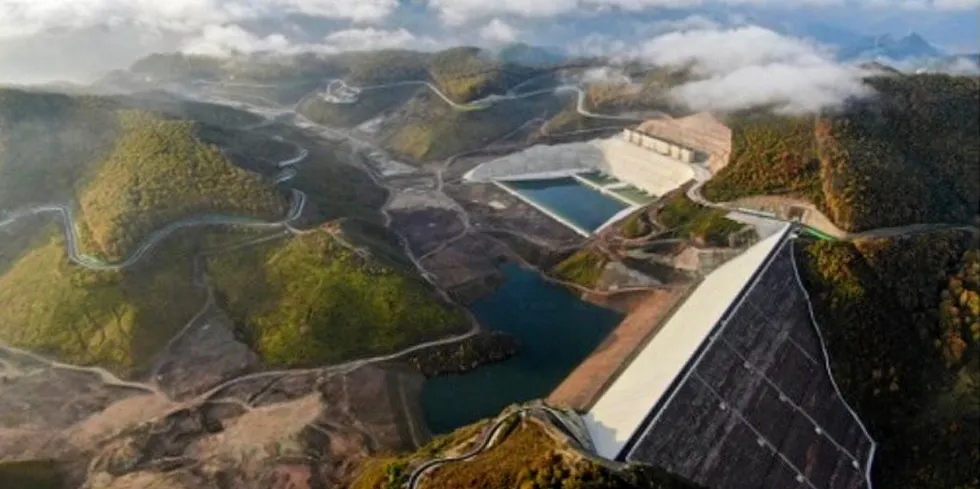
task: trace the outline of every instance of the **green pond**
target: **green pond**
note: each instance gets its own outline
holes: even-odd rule
[[[491,295],[476,302],[470,308],[485,327],[513,335],[520,343],[520,353],[507,361],[485,366],[464,374],[443,376],[427,380],[423,388],[421,400],[428,426],[433,433],[444,433],[483,418],[495,416],[508,404],[546,397],[605,337],[623,319],[620,313],[584,302],[571,292],[547,282],[535,272],[508,264],[504,269],[507,281]]]

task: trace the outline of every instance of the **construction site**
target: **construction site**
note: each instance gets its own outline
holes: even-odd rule
[[[470,182],[493,183],[581,235],[588,237],[620,219],[690,182],[706,180],[727,161],[731,136],[730,130],[706,112],[679,119],[651,120],[609,138],[547,146],[541,145],[483,163],[467,173],[463,180]]]

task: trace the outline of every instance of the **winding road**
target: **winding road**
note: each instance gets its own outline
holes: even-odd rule
[[[545,95],[558,95],[566,93],[576,93],[576,110],[581,116],[597,119],[639,122],[646,119],[631,116],[600,114],[589,111],[586,107],[586,93],[577,85],[562,85],[520,93],[510,91],[503,95],[494,94],[462,104],[454,101],[431,82],[422,80],[412,80],[358,87],[348,85],[343,79],[332,79],[327,81],[327,87],[325,93],[320,95],[321,99],[329,103],[342,104],[352,104],[358,102],[360,94],[367,91],[407,86],[425,86],[454,109],[464,111],[484,110],[497,103],[518,100]],[[344,92],[338,95],[337,91]]]
[[[250,218],[221,215],[204,215],[173,222],[149,235],[122,261],[107,262],[85,254],[78,247],[78,238],[71,207],[64,204],[46,204],[19,209],[0,219],[0,229],[29,216],[48,213],[59,214],[63,225],[67,255],[72,262],[92,270],[113,270],[128,267],[136,263],[174,231],[190,227],[218,225],[244,226],[255,229],[281,229],[285,232],[301,232],[291,226],[302,214],[307,202],[307,195],[294,188],[291,207],[284,219],[272,223]],[[336,103],[356,103],[358,95],[365,91],[410,85],[425,85],[454,109],[468,111],[485,109],[498,102],[518,100],[548,94],[577,93],[576,111],[584,117],[631,122],[639,119],[626,116],[596,114],[585,108],[586,94],[579,86],[567,85],[521,93],[494,95],[465,104],[456,103],[428,81],[411,81],[364,87],[350,87],[341,80],[328,80],[328,97],[334,97],[332,91],[346,92],[327,102]],[[329,374],[344,374],[366,365],[394,360],[409,354],[437,346],[452,344],[467,339],[478,333],[479,325],[471,314],[469,331],[453,336],[421,343],[397,352],[352,361],[330,366],[308,369],[265,371],[245,375],[222,382],[201,395],[182,404],[186,405],[201,402],[232,402],[227,399],[218,399],[219,394],[235,384],[252,380],[318,372]],[[468,460],[490,447],[497,433],[514,414],[524,415],[526,408],[499,419],[486,431],[478,444],[461,456],[431,460],[417,467],[410,477],[408,488],[416,489],[420,479],[428,470],[445,463]],[[47,359],[27,351],[7,346],[0,346],[6,350],[27,356],[52,368],[65,369],[98,374],[106,385],[128,388],[165,396],[155,385],[122,381],[104,369],[69,365]],[[318,125],[291,109],[277,109],[249,106],[249,110],[267,117],[255,127],[270,124],[277,115],[290,114],[295,116],[298,127],[316,130],[337,138],[344,138],[357,145],[379,148],[346,132]],[[165,355],[213,305],[213,297],[206,276],[197,284],[207,288],[208,295],[202,308],[162,350]],[[298,155],[277,163],[280,171],[272,180],[278,183],[287,182],[296,176],[296,171],[293,167],[308,157],[309,150],[298,147]],[[427,256],[415,257],[402,235],[396,233],[406,254],[422,275],[446,301],[454,302],[420,263]],[[387,227],[392,219],[388,208],[398,192],[369,168],[363,168],[377,185],[388,190],[389,195],[381,210]],[[883,233],[893,236],[948,227],[940,224],[925,224],[870,231],[861,234]],[[699,190],[710,176],[701,179],[687,192],[691,200],[707,206],[734,211],[744,210],[705,200]],[[458,158],[474,152],[468,152],[448,158],[436,174],[438,192],[442,192],[444,171]],[[471,229],[467,212],[458,208],[466,230],[454,239],[464,237]],[[575,133],[593,132],[606,128],[596,128]],[[159,360],[151,370],[156,373],[160,367]],[[530,119],[521,128],[535,121]],[[223,99],[219,103],[231,102]]]

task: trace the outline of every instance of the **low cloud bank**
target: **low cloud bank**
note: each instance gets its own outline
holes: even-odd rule
[[[403,28],[387,30],[373,27],[345,29],[332,32],[317,42],[295,42],[281,34],[258,36],[235,25],[229,26],[212,26],[205,28],[200,35],[184,42],[180,48],[183,53],[216,56],[224,56],[232,54],[249,54],[263,52],[271,52],[281,54],[316,53],[321,54],[333,54],[342,52],[397,48],[427,50],[438,49],[442,44],[429,37],[418,36]]]
[[[701,29],[665,34],[642,43],[631,55],[658,65],[691,69],[698,79],[674,88],[671,95],[679,102],[695,110],[731,111],[768,105],[783,113],[807,113],[838,106],[848,99],[870,95],[871,90],[862,80],[862,70],[835,62],[831,52],[804,40],[785,36],[760,27],[750,26],[730,29]]]

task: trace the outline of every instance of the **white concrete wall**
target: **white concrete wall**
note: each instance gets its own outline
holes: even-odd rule
[[[597,141],[609,174],[623,181],[628,182],[656,196],[661,196],[694,178],[694,171],[690,166],[647,149],[636,146],[618,138]]]
[[[551,146],[537,146],[481,164],[466,174],[464,178],[469,181],[490,182],[534,178],[554,178],[579,172],[599,170],[657,196],[661,196],[693,179],[695,175],[693,167],[678,160],[641,147],[628,141],[622,136],[588,142],[563,144]]]

